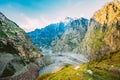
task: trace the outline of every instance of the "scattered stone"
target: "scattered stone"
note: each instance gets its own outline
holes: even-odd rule
[[[87,72],[91,75],[93,75],[93,72],[91,70],[87,70]]]
[[[80,67],[81,66],[75,66],[74,70],[78,70]]]

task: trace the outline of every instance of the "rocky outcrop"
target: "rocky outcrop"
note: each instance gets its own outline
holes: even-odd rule
[[[109,52],[113,52],[119,50],[120,50],[120,44],[119,46],[120,42],[120,2],[118,1],[114,1],[112,2],[111,2],[107,4],[102,8],[94,14],[89,23],[89,28],[84,39],[83,40],[78,49],[78,52],[81,53],[82,53],[89,57],[88,58],[92,59],[96,59],[94,58],[99,57]]]
[[[80,18],[80,19],[73,20],[69,26],[67,30],[66,28],[66,30],[61,37],[61,38],[56,40],[56,39],[52,41],[52,44],[51,42],[53,52],[71,52],[77,47],[84,37],[86,32],[88,28],[88,20],[84,18]],[[55,41],[55,43],[57,44],[53,45]]]
[[[27,66],[28,63],[33,62],[36,57],[40,57],[41,55],[38,51],[32,44],[29,38],[25,32],[15,23],[10,20],[6,17],[0,12],[0,77],[4,77],[11,76],[20,71],[26,66]],[[22,80],[24,80],[23,78]]]

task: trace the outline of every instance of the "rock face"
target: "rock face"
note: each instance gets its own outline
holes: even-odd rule
[[[40,57],[40,54],[32,44],[29,38],[24,31],[20,28],[19,27],[18,25],[10,20],[6,17],[0,12],[0,77],[5,77],[14,75],[16,72],[21,71],[23,67],[27,65],[30,61],[32,61],[34,57]]]
[[[60,39],[55,40],[51,41],[53,42],[51,43],[53,52],[70,52],[74,50],[72,49],[75,49],[77,47],[84,37],[86,32],[88,28],[88,20],[84,18],[79,18],[81,19],[77,19],[73,21],[72,21],[68,28],[67,30],[66,28],[66,30],[63,34]],[[55,43],[57,44],[53,45],[55,41]]]
[[[88,58],[93,59],[97,57],[99,57],[109,52],[113,52],[119,50],[120,50],[120,44],[119,46],[120,42],[120,2],[118,1],[115,1],[111,2],[107,4],[102,8],[94,14],[90,21],[89,26],[89,28],[87,32],[85,37],[82,42],[78,48],[78,52],[81,53],[86,54],[87,57],[88,55]]]

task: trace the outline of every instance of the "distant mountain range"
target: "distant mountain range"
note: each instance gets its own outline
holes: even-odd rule
[[[67,52],[71,51],[75,48],[76,48],[79,43],[83,38],[88,28],[88,20],[84,18],[73,18],[75,19],[68,17],[67,17],[62,21],[60,22],[55,24],[51,24],[47,26],[46,27],[41,29],[37,29],[33,31],[28,33],[28,34],[30,37],[34,45],[39,48],[43,48],[50,49],[54,52]]]
[[[106,5],[94,14],[92,18],[89,20],[88,20],[84,18],[74,18],[67,17],[61,22],[55,24],[51,24],[41,29],[36,29],[35,31],[28,33],[33,43],[34,44],[39,48],[43,48],[52,50],[53,53],[64,52],[73,52],[83,54],[87,56],[92,59],[97,57],[97,55],[100,56],[104,55],[105,53],[110,52],[114,50],[118,50],[120,49],[119,42],[120,38],[119,34],[120,18],[119,20],[120,13],[119,15],[120,10],[119,1],[112,1],[114,2],[107,5]]]

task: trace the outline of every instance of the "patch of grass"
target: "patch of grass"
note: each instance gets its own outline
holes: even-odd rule
[[[95,74],[99,75],[100,76],[104,79],[109,80],[120,80],[120,70],[119,72],[120,66],[120,51],[118,51],[114,52],[108,53],[103,56],[102,57],[92,61],[89,63],[89,68],[95,72]]]
[[[86,43],[90,46],[90,48],[94,50],[104,45],[105,43],[102,41],[104,33],[100,30],[102,30],[102,27],[100,26],[98,26],[90,32],[88,36],[90,39],[90,41]]]
[[[96,49],[102,46],[103,44],[104,46],[104,42],[103,42],[99,40],[95,40],[92,42],[94,43],[89,46],[93,49]]]
[[[44,74],[40,76],[37,78],[35,79],[38,80],[42,80],[50,76],[51,74],[49,72],[48,74]]]
[[[15,34],[12,32],[8,32],[6,33],[10,36],[14,36]]]
[[[82,80],[81,76],[79,75],[83,70],[82,69],[76,70],[74,70],[74,66],[68,66],[66,67],[65,67],[61,70],[48,76],[44,78],[38,78],[35,80]],[[47,75],[48,74],[43,74],[45,75],[41,75],[40,77]],[[81,66],[83,67],[82,64]]]

